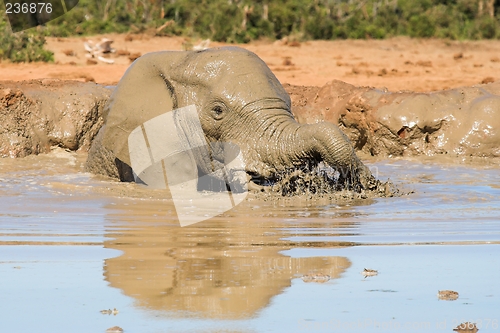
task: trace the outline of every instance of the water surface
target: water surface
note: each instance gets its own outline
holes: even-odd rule
[[[500,245],[500,167],[493,165],[485,166],[392,160],[373,163],[381,179],[389,178],[413,194],[407,196],[345,203],[265,201],[252,198],[221,216],[184,228],[178,226],[173,205],[158,192],[148,192],[138,185],[118,183],[84,173],[82,167],[83,155],[56,150],[52,154],[16,160],[0,159],[0,320],[3,332],[104,332],[115,324],[128,332],[379,332],[383,331],[448,332],[463,321],[476,322],[481,332],[500,332]],[[460,292],[456,301],[438,300],[437,292],[445,288]],[[331,277],[325,283],[305,282],[301,277],[314,274]],[[365,278],[361,273],[364,268],[377,269],[378,275]],[[100,310],[115,308],[120,312],[115,315],[101,314]]]

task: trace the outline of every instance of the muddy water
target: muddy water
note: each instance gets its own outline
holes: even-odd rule
[[[388,177],[414,195],[344,203],[290,200],[264,201],[252,197],[224,215],[183,229],[178,226],[173,205],[159,192],[149,192],[137,185],[112,182],[82,172],[83,155],[56,150],[48,155],[18,159],[0,159],[0,321],[3,332],[104,332],[115,324],[128,332],[379,332],[383,331],[448,332],[463,321],[475,322],[482,332],[500,330],[500,211],[500,167],[493,165],[474,166],[457,163],[379,161],[370,165],[382,180]],[[445,289],[457,291],[460,297],[453,301],[438,300],[437,291]],[[379,275],[364,277],[361,273],[364,268],[377,270]],[[118,309],[118,314],[100,314],[101,309]]]

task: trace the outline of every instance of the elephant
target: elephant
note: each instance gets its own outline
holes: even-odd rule
[[[281,176],[299,170],[310,170],[322,162],[337,171],[338,182],[358,191],[375,189],[379,183],[357,156],[347,136],[334,123],[299,124],[292,115],[290,97],[265,63],[254,53],[242,48],[230,46],[213,48],[201,51],[165,51],[149,53],[139,58],[129,67],[110,97],[105,113],[105,123],[92,143],[86,165],[89,171],[119,178],[123,181],[143,181],[132,168],[131,132],[138,134],[142,140],[141,125],[149,121],[149,126],[155,126],[165,114],[176,124],[177,130],[186,134],[185,139],[197,142],[189,153],[182,149],[179,142],[172,144],[164,132],[161,145],[173,145],[169,165],[181,165],[179,173],[169,177],[181,181],[196,178],[195,174],[210,175],[219,180],[229,176],[237,185],[247,181],[249,188],[261,190]],[[237,164],[229,173],[219,172],[234,157],[243,156],[244,166]],[[192,111],[175,114],[175,110],[187,109]],[[177,131],[165,128],[163,132]],[[154,172],[161,173],[161,167]]]

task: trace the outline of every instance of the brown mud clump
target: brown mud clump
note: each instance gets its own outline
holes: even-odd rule
[[[459,297],[459,293],[455,291],[451,290],[440,290],[442,291],[438,291],[438,298],[441,300],[453,301],[458,299]]]
[[[454,327],[453,331],[461,333],[475,333],[479,331],[475,323],[467,322],[463,322],[465,323],[462,323],[455,328]]]
[[[110,90],[93,83],[84,83],[73,81],[63,81],[55,79],[45,79],[21,82],[0,81],[0,141],[0,157],[24,157],[30,155],[50,152],[50,147],[57,146],[70,150],[87,149],[103,123],[103,110],[110,94]]]

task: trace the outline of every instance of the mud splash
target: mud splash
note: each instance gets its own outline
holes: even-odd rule
[[[396,187],[389,179],[385,182],[378,180],[370,189],[365,189],[355,184],[347,179],[343,179],[337,171],[321,163],[321,164],[311,170],[305,169],[296,170],[292,172],[280,174],[275,181],[270,184],[267,188],[262,187],[260,191],[256,193],[256,196],[264,200],[278,200],[282,197],[300,196],[307,200],[346,202],[357,200],[399,196],[410,194],[412,191],[405,191]]]

